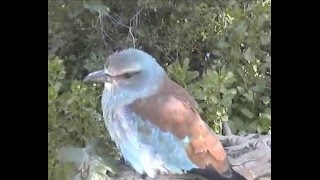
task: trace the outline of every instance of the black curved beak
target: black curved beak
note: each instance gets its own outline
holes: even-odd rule
[[[112,76],[107,73],[106,70],[100,70],[93,72],[89,74],[85,77],[83,81],[85,82],[90,81],[105,82],[112,82]]]

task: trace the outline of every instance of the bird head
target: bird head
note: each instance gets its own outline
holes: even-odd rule
[[[107,57],[105,64],[103,69],[91,73],[87,75],[84,79],[84,81],[93,81],[100,82],[104,83],[106,88],[118,91],[120,90],[122,94],[125,93],[135,93],[145,94],[149,92],[154,91],[160,86],[161,82],[166,76],[166,74],[164,70],[157,62],[153,57],[143,51],[135,49],[130,48],[119,52],[116,52]]]

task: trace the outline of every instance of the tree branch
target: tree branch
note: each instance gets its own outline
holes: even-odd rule
[[[271,179],[271,135],[264,135],[251,134],[244,136],[231,135],[227,136],[218,136],[223,145],[227,153],[230,164],[233,170],[234,170],[249,180],[253,180],[257,179],[262,180]],[[76,178],[86,173],[87,179],[92,179],[97,176],[96,174],[100,173],[99,176],[107,179],[126,180],[124,179],[141,180],[139,179],[151,180],[151,178],[145,177],[136,172],[122,161],[106,160],[95,154],[94,149],[92,144],[84,148],[64,148],[60,153],[59,160],[64,161],[75,162],[77,168],[78,174]],[[187,180],[192,179],[204,180],[205,178],[199,176],[199,175],[187,173],[188,174],[158,175],[152,180],[179,180],[183,179]]]

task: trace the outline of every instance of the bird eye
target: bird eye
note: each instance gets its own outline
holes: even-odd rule
[[[131,72],[128,72],[121,74],[121,78],[122,77],[126,79],[128,79],[132,77],[132,76],[137,74],[141,72],[139,71],[135,71]]]
[[[123,76],[124,78],[128,79],[132,77],[133,73],[124,73]]]

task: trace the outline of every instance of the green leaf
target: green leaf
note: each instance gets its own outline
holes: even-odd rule
[[[225,106],[225,107],[229,107],[232,103],[232,98],[233,100],[234,95],[228,94],[226,95],[224,95],[221,101],[221,104]]]
[[[269,63],[271,63],[271,57],[268,55],[265,56],[265,61]]]
[[[258,4],[249,4],[248,8],[247,6],[247,11],[251,11],[255,9],[256,9],[257,5]]]
[[[55,88],[53,87],[48,87],[48,100],[52,100],[49,102],[51,102],[57,98],[58,96],[58,94]]]
[[[261,27],[267,19],[263,16],[265,15],[260,15],[258,18],[257,23],[259,27]]]
[[[266,113],[259,113],[259,116],[264,119],[271,120],[271,115]]]
[[[48,63],[48,73],[49,77],[48,78],[49,82],[52,81],[58,81],[64,79],[65,73],[66,73],[64,69],[63,61],[57,57],[53,58],[55,59],[50,59]]]
[[[263,103],[267,105],[268,104],[269,104],[271,100],[270,101],[270,97],[266,96],[264,96],[260,98],[263,102]]]
[[[189,83],[190,82],[199,76],[199,72],[195,71],[187,71],[186,74],[187,72],[186,79],[186,83]]]
[[[92,1],[88,0],[89,1],[84,0],[83,3],[84,8],[88,9],[89,10],[91,11],[89,12],[96,12],[100,14],[100,15],[104,15],[109,13],[110,11],[110,10],[107,6],[103,5],[101,1],[100,0],[96,0]]]
[[[247,28],[247,23],[244,21],[240,21],[238,25],[236,26],[235,31],[240,34],[244,34],[246,32]]]
[[[243,114],[249,118],[250,119],[251,119],[255,116],[254,115],[251,111],[246,108],[242,108],[241,110],[242,114]]]
[[[271,108],[265,108],[265,113],[270,114],[271,114]]]
[[[248,130],[252,133],[253,133],[257,130],[258,126],[258,125],[257,121],[253,121],[253,122],[249,124],[249,126]]]
[[[80,148],[64,148],[66,147],[59,149],[58,158],[59,160],[64,163],[69,162],[75,163],[75,164],[77,168],[81,166],[86,159],[85,153],[84,149]]]
[[[228,89],[227,92],[227,93],[232,95],[235,96],[237,94],[237,90],[234,88],[230,88],[232,89]]]
[[[192,95],[195,99],[200,100],[206,100],[207,99],[207,95],[202,91],[199,89],[195,89],[197,90],[192,91]]]
[[[255,87],[254,85],[251,89],[255,92],[258,93],[263,93],[265,90],[266,82],[264,81],[260,81],[259,84],[258,83]]]
[[[257,131],[259,134],[263,133],[268,132],[268,129],[263,127],[260,125],[257,126]]]
[[[248,101],[251,102],[253,101],[254,94],[253,93],[250,89],[248,92],[243,94],[243,96],[245,96]]]
[[[58,92],[59,92],[61,85],[62,85],[61,82],[56,82],[56,84],[54,86],[55,91]]]
[[[222,38],[218,41],[217,46],[218,48],[223,49],[230,46],[229,45],[225,40],[226,39]]]
[[[243,94],[245,91],[245,89],[243,87],[239,86],[237,86],[237,90],[239,94]]]
[[[93,112],[92,115],[92,119],[95,121],[101,121],[102,119],[102,115],[101,114],[97,112]]]
[[[268,34],[263,34],[260,38],[261,44],[264,45],[268,45],[270,43],[271,39],[270,35]]]
[[[246,48],[246,50],[243,55],[244,55],[244,57],[247,61],[251,62],[255,60],[255,54],[252,50],[250,46],[247,50]]]
[[[233,72],[229,71],[228,73],[227,71],[227,74],[225,78],[223,83],[226,85],[229,85],[235,82],[236,80],[234,77]]]
[[[237,129],[242,130],[244,130],[245,126],[244,128],[245,125],[243,121],[244,120],[242,120],[238,117],[233,117],[231,121],[233,122]]]
[[[230,54],[233,58],[237,59],[241,59],[242,57],[241,51],[237,48],[233,48],[232,50],[231,48]]]
[[[183,60],[182,69],[186,71],[187,70],[189,69],[189,65],[190,59],[188,58],[186,58]]]
[[[72,54],[72,55],[69,56],[69,60],[72,61],[76,61],[77,59],[77,57],[76,56]]]
[[[248,133],[247,132],[242,130],[243,131],[241,131],[237,134],[240,136],[244,136]]]
[[[243,69],[241,68],[243,67],[239,67],[237,70],[240,76],[245,80],[245,73]]]
[[[68,134],[64,128],[61,128],[57,129],[57,131],[58,132],[60,137],[68,136]]]
[[[79,15],[79,14],[83,12],[84,9],[83,4],[80,0],[76,0],[78,1],[71,1],[67,2],[69,3],[70,10],[68,12],[68,16],[72,18],[74,18]]]
[[[219,102],[217,98],[213,95],[212,94],[209,98],[211,103],[216,104]]]
[[[78,131],[78,129],[73,123],[72,125],[68,125],[68,128],[67,129],[69,133],[76,131]]]
[[[209,83],[211,84],[215,84],[216,85],[219,81],[219,74],[216,72],[218,71],[208,70],[203,78],[203,80],[206,80],[202,83],[206,84]]]

